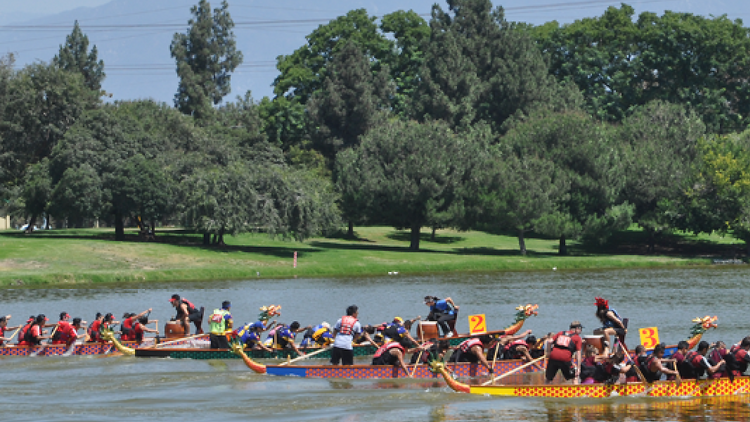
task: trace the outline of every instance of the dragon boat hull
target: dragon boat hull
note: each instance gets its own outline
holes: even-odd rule
[[[486,386],[468,386],[460,384],[465,387],[457,391],[475,394],[498,396],[557,398],[606,398],[620,396],[667,397],[703,397],[726,396],[741,394],[746,394],[750,392],[750,377],[737,377],[733,382],[727,378],[700,380],[684,380],[680,385],[675,381],[659,381],[652,384],[642,383],[634,383],[610,385],[600,384],[578,385],[508,385]]]
[[[44,346],[24,346],[12,345],[0,347],[0,356],[27,356],[31,355],[40,356],[63,356],[69,348],[65,345],[59,344],[53,344]],[[117,351],[115,346],[110,343],[89,342],[89,343],[76,344],[75,348],[72,355],[83,356],[100,355]],[[145,347],[153,347],[154,342],[145,342],[141,343],[127,341],[122,343],[124,346],[138,350]],[[190,339],[169,342],[176,345],[189,343]]]
[[[280,376],[292,376],[312,378],[374,379],[410,378],[402,368],[394,366],[360,365],[345,366],[333,365],[287,366],[272,365],[266,365],[266,374]],[[450,363],[449,367],[458,378],[482,377],[489,377],[489,374],[484,366],[474,363]],[[493,367],[496,376],[517,369],[526,362],[520,360],[497,361]],[[414,371],[414,365],[406,365],[413,374],[413,379],[425,379],[438,378],[439,374],[432,373],[428,365],[418,365]],[[515,373],[520,373],[539,371],[535,366],[529,366]],[[544,368],[541,361],[540,366]]]

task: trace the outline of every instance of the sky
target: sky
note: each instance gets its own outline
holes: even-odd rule
[[[177,79],[168,49],[174,32],[184,32],[190,15],[189,8],[199,0],[0,0],[0,56],[10,52],[15,53],[17,68],[36,61],[49,61],[57,52],[66,35],[70,33],[73,21],[78,19],[84,32],[97,47],[107,74],[103,87],[114,94],[113,99],[151,98],[170,103],[176,91]],[[305,43],[305,36],[318,26],[355,8],[366,8],[369,14],[379,16],[401,9],[411,9],[428,19],[434,0],[288,0],[229,0],[229,10],[236,24],[237,46],[244,54],[244,62],[233,74],[231,99],[250,90],[255,99],[273,95],[271,84],[278,73],[275,66],[277,56],[291,53]],[[503,5],[508,20],[540,24],[553,20],[565,24],[586,17],[600,16],[608,6],[620,6],[621,0],[493,0],[493,5]],[[651,11],[661,15],[666,10],[717,16],[726,14],[730,18],[750,22],[750,0],[632,0],[624,2],[635,8],[636,12]],[[33,24],[23,28],[16,27],[20,23]],[[445,0],[437,2],[445,9]],[[258,21],[275,22],[257,25]],[[212,5],[217,6],[220,0],[213,0]],[[138,27],[142,23],[149,27]]]

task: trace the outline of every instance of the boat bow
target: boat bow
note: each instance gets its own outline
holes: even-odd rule
[[[253,360],[246,355],[241,344],[237,342],[233,342],[231,346],[231,351],[242,359],[248,368],[259,374],[266,374],[266,366],[258,363]]]

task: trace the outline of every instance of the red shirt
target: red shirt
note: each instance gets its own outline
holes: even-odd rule
[[[568,362],[572,361],[572,351],[568,348],[554,346],[550,354],[550,359],[558,361]],[[578,334],[573,334],[569,336],[570,338],[570,343],[575,345],[575,350],[579,352],[582,348],[582,340]],[[557,334],[553,338],[553,344],[557,344],[558,338],[564,334],[562,332]]]
[[[143,330],[143,325],[137,322],[136,322],[133,327],[131,332],[132,332],[131,340],[142,340],[143,338],[144,331]]]
[[[8,331],[7,326],[5,327],[0,327],[0,337],[5,337],[5,332]],[[3,344],[3,342],[1,339],[0,341],[0,346],[4,345]]]
[[[59,338],[53,341],[53,344],[69,344],[76,340],[78,335],[76,328],[69,323],[65,321],[60,321],[58,325],[57,333],[59,333]]]

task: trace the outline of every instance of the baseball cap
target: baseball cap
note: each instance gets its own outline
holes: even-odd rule
[[[401,317],[395,316],[393,320],[394,322],[403,323],[403,319]]]
[[[577,320],[573,320],[575,321],[571,322],[570,327],[572,329],[577,327],[584,328],[581,323],[581,322]]]

